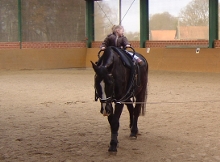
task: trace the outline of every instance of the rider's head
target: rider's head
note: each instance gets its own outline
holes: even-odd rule
[[[112,29],[112,33],[114,33],[115,32],[114,27],[115,29],[116,25],[113,25],[111,29]]]
[[[113,31],[117,36],[123,36],[124,30],[123,26],[119,25],[115,25],[117,26],[114,26]]]

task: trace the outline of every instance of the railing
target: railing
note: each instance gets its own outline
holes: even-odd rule
[[[197,47],[202,48],[208,48],[209,43],[208,40],[178,40],[162,41],[156,41],[150,40],[145,42],[147,43],[145,44],[146,48],[155,48],[153,47],[160,48],[199,48]]]
[[[18,42],[0,42],[0,49],[20,49],[18,48],[25,49],[42,49],[61,48],[85,48],[86,46],[86,42],[22,42],[21,44]]]
[[[46,48],[44,49],[57,48],[86,48],[86,42],[22,42],[20,47],[20,43],[18,42],[0,42],[0,49],[20,49],[18,48],[27,49],[32,49],[32,48],[37,49]],[[148,40],[147,42],[146,40],[145,47],[148,48],[207,48],[209,47],[209,43],[208,40],[182,40],[162,41],[158,41]],[[93,42],[92,43],[92,48],[98,48],[101,46],[102,42],[103,41],[95,41]],[[139,48],[140,46],[140,41],[130,41],[131,45],[135,48]],[[220,40],[215,40],[214,43],[214,48],[220,48]]]

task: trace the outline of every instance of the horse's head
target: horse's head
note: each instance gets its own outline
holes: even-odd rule
[[[111,74],[110,75],[106,67],[102,66],[98,66],[91,62],[94,70],[96,74],[95,77],[95,84],[96,98],[100,100],[101,104],[101,108],[100,112],[105,116],[108,116],[113,113],[113,109],[112,105],[114,94],[114,80]]]

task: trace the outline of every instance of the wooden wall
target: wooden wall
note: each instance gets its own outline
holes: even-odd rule
[[[70,68],[84,68],[85,66],[86,54],[87,49],[85,48],[74,48],[70,49],[16,49],[4,50],[0,50],[0,69],[16,70],[27,69],[49,69]]]
[[[215,72],[220,73],[220,49],[212,48],[200,48],[200,52],[196,54],[196,48],[183,49],[169,48],[150,48],[150,52],[148,54],[146,48],[135,48],[136,52],[143,54],[144,56],[148,61],[150,70],[156,70],[173,71],[194,72]],[[97,54],[99,50],[98,48],[92,48],[87,50],[86,63],[86,67],[91,67],[90,59],[92,61],[96,61],[97,59]]]
[[[91,64],[90,61],[96,62],[98,58],[97,55],[99,50],[100,42],[96,43],[93,48],[86,48],[86,42],[79,42],[69,43],[63,42],[41,43],[33,42],[35,43],[22,42],[22,49],[20,49],[20,43],[11,43],[0,43],[0,70],[5,69],[10,70],[17,69],[15,70],[26,69],[48,69],[71,68],[91,68]],[[220,48],[217,47],[220,46],[219,41],[215,41],[216,48],[206,48],[202,46],[201,41],[200,44],[201,48],[199,53],[196,53],[196,48],[180,48],[179,49],[179,44],[175,44],[178,48],[173,47],[159,47],[159,48],[151,46],[147,48],[138,48],[138,42],[132,42],[135,46],[135,50],[143,55],[148,61],[150,70],[182,71],[191,72],[220,72]],[[149,41],[145,43],[149,45]],[[149,53],[146,49],[150,49]],[[162,43],[160,42],[153,42],[156,43]]]

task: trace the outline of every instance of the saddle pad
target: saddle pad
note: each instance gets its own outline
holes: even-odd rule
[[[126,53],[127,52],[122,49],[112,46],[111,48],[119,55],[125,66],[129,68],[133,68],[134,64],[133,66],[133,62],[132,59],[130,55]]]

